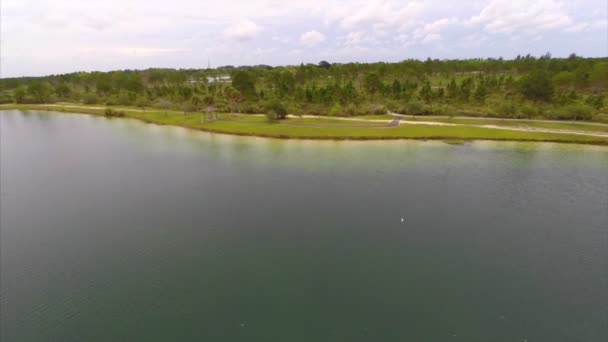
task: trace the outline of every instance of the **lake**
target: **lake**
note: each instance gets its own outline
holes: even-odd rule
[[[455,145],[439,142],[405,141],[349,142],[281,140],[227,136],[145,124],[131,120],[58,113],[7,111],[0,114],[1,141],[0,206],[0,340],[7,341],[568,341],[608,341],[608,147],[547,144],[478,142]]]

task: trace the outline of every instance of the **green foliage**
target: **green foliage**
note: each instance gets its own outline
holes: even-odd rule
[[[273,100],[268,101],[265,106],[266,115],[269,120],[277,120],[286,118],[287,115],[287,111],[283,104],[277,99],[271,99]]]
[[[510,101],[502,101],[498,103],[497,103],[494,108],[494,114],[497,114],[498,116],[507,117],[514,117],[517,112],[517,107],[514,102]]]
[[[523,117],[530,119],[534,117],[538,114],[538,112],[537,108],[529,103],[525,103],[520,106],[519,110]]]
[[[354,116],[358,115],[359,112],[357,108],[354,104],[350,103],[349,103],[344,110],[346,115],[350,116]]]
[[[49,101],[52,90],[48,83],[40,81],[34,81],[28,85],[27,90],[27,94],[32,98],[35,103],[44,103]]]
[[[552,81],[549,76],[548,73],[543,70],[534,71],[534,72],[522,78],[521,85],[521,89],[523,96],[531,100],[550,102],[554,93],[554,89]]]
[[[340,116],[344,115],[344,110],[342,106],[338,103],[335,103],[332,107],[330,111],[330,116]]]
[[[396,63],[363,63],[333,64],[323,61],[318,64],[302,64],[295,66],[224,67],[215,69],[151,69],[138,71],[84,72],[36,78],[0,79],[0,94],[19,103],[49,103],[56,100],[126,106],[136,105],[144,108],[152,104],[159,108],[183,109],[186,102],[197,111],[265,112],[267,99],[278,99],[292,113],[329,115],[337,113],[340,107],[340,115],[384,114],[387,106],[396,112],[407,112],[407,103],[419,101],[416,112],[433,113],[535,117],[553,117],[556,108],[583,103],[591,107],[593,119],[601,118],[608,92],[608,58],[583,58],[575,55],[568,58],[555,58],[546,54],[540,58],[529,55],[519,56],[515,60],[489,59],[449,60],[407,60]],[[498,107],[497,101],[510,101],[516,105],[517,111]],[[232,76],[232,83],[206,81],[207,77],[219,78],[228,75]],[[141,98],[148,102],[144,107]],[[521,103],[529,104],[520,108]]]
[[[410,100],[412,101],[408,101],[405,105],[405,109],[404,114],[415,115],[423,115],[427,113],[426,107],[422,102],[415,100]]]
[[[380,91],[382,89],[383,85],[381,80],[378,74],[376,73],[370,73],[365,76],[364,85],[365,83],[365,88],[369,93],[373,95]]]
[[[562,71],[553,76],[553,81],[556,86],[561,87],[570,87],[575,85],[576,81],[576,75],[574,72],[568,71]]]
[[[56,93],[58,97],[63,99],[68,98],[71,93],[71,88],[65,83],[61,83],[55,87],[55,93]]]
[[[140,108],[145,110],[145,108],[150,106],[150,101],[145,97],[141,96],[140,98],[139,96],[135,102],[135,105]]]
[[[608,87],[608,61],[604,62],[601,62],[594,65],[590,75],[590,80],[595,86],[602,87]]]
[[[589,95],[585,101],[586,104],[598,110],[603,108],[604,106],[605,98],[607,98],[603,95]]]
[[[97,95],[93,93],[88,93],[90,94],[86,94],[83,100],[83,103],[88,105],[92,105],[97,104],[99,100]]]
[[[325,69],[329,69],[331,66],[332,65],[328,62],[324,60],[320,62],[319,62],[318,66],[321,68]]]
[[[255,96],[255,84],[254,86],[255,81],[252,75],[246,71],[240,70],[235,72],[232,76],[232,86],[242,94],[246,96]]]
[[[584,104],[576,103],[578,104],[574,104],[568,105],[558,110],[556,114],[558,119],[567,120],[590,120],[592,116],[593,108],[588,105]]]
[[[22,87],[17,88],[14,93],[15,102],[18,104],[25,103],[26,93],[27,95],[26,89],[24,86],[20,86]]]
[[[114,109],[107,108],[106,110],[105,108],[104,115],[107,117],[124,117],[125,115],[124,111],[112,110]]]

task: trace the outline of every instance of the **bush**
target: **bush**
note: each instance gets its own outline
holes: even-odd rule
[[[527,104],[523,104],[520,108],[520,112],[524,118],[531,118],[537,115],[539,113],[538,112],[537,108],[530,104],[526,103]]]
[[[0,93],[0,104],[5,104],[12,103],[13,101],[12,97],[8,94],[4,93]]]
[[[604,106],[605,96],[603,95],[589,95],[585,101],[586,104],[593,107],[598,110],[602,109]]]
[[[422,102],[414,100],[411,100],[405,104],[405,113],[403,114],[416,115],[423,115],[427,113],[427,111],[426,107]]]
[[[93,93],[89,93],[84,96],[83,103],[89,105],[93,105],[98,103],[98,97],[97,95]]]
[[[358,110],[356,106],[353,104],[351,103],[347,105],[345,109],[345,114],[349,116],[353,116],[358,115]]]
[[[388,113],[387,112],[387,110],[385,106],[380,104],[372,104],[366,107],[366,114],[376,115],[380,115]]]
[[[148,99],[144,97],[138,97],[135,103],[136,106],[145,110],[145,108],[150,106],[150,103]]]
[[[265,113],[266,117],[270,120],[277,120],[286,118],[287,115],[287,111],[284,106],[279,100],[275,99],[268,101],[265,106]]]
[[[241,105],[240,104],[239,110],[241,113],[252,114],[257,114],[264,113],[264,110],[259,104],[255,103],[245,103]]]
[[[591,120],[592,116],[593,108],[587,105],[583,104],[571,104],[573,105],[568,105],[564,107],[557,111],[557,118],[564,120]]]
[[[107,108],[104,113],[106,117],[124,117],[125,115],[126,114],[122,111],[115,110],[108,108]]]
[[[498,116],[513,117],[517,112],[517,108],[513,102],[509,101],[505,102],[501,102],[496,105],[494,109],[494,111]]]
[[[131,98],[130,98],[128,94],[124,93],[123,93],[119,95],[116,100],[117,104],[123,106],[128,106],[132,104]]]
[[[342,107],[339,103],[335,103],[332,107],[330,111],[330,116],[342,116],[344,113],[344,111]]]

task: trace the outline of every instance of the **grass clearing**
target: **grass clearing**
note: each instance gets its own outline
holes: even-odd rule
[[[126,117],[140,120],[145,122],[163,125],[170,125],[220,133],[280,138],[321,139],[351,139],[355,140],[374,139],[433,139],[453,141],[480,140],[527,141],[573,143],[608,145],[608,138],[582,135],[554,133],[515,131],[503,130],[471,126],[466,126],[465,123],[477,124],[481,122],[485,124],[495,124],[482,118],[479,122],[468,119],[447,119],[454,123],[464,124],[460,126],[439,126],[410,124],[392,128],[384,127],[376,127],[371,123],[341,120],[336,120],[329,118],[294,118],[273,122],[269,121],[263,116],[254,116],[223,114],[218,115],[220,120],[204,122],[202,113],[185,114],[181,112],[151,110],[145,111],[130,109],[123,109]],[[32,105],[1,105],[0,109],[41,110],[71,112],[98,115],[104,116],[105,108]],[[501,123],[522,125],[518,122],[497,120]],[[538,122],[525,122],[526,125],[535,124],[542,126],[548,123]],[[558,124],[560,128],[569,129],[568,125],[579,125],[577,124]],[[420,118],[421,121],[431,121],[425,118]]]

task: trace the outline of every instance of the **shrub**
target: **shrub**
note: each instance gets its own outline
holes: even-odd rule
[[[13,102],[13,101],[12,97],[8,94],[4,93],[0,93],[0,104],[7,104]]]
[[[98,103],[98,97],[97,95],[93,93],[89,93],[84,96],[83,103],[89,105],[93,105]]]
[[[423,115],[427,113],[427,111],[426,106],[421,102],[416,100],[412,100],[408,102],[407,102],[404,109],[405,109],[405,114],[416,115]]]
[[[588,105],[593,107],[598,110],[603,108],[604,106],[605,96],[603,95],[591,95],[586,98],[585,103]]]
[[[148,99],[144,97],[138,97],[135,103],[136,106],[145,110],[145,108],[150,106],[150,103]]]
[[[105,112],[104,113],[106,117],[124,117],[125,115],[126,114],[122,111],[114,110],[110,108],[106,108]]]
[[[520,112],[522,115],[523,116],[527,118],[531,118],[537,115],[538,113],[537,109],[533,105],[526,103],[527,104],[523,104],[520,108]]]
[[[330,111],[330,116],[340,116],[344,114],[344,112],[343,108],[339,103],[335,103],[332,107]]]
[[[513,102],[509,101],[505,102],[500,102],[495,106],[494,111],[497,115],[501,116],[512,117],[517,113],[517,108]]]
[[[284,106],[279,100],[275,99],[268,101],[265,106],[265,113],[266,117],[270,120],[277,120],[286,118],[287,115],[287,111]]]
[[[385,106],[380,104],[370,104],[366,109],[367,114],[378,115],[386,114],[387,112],[387,110]]]
[[[251,114],[255,114],[264,113],[263,109],[259,104],[255,103],[244,103],[239,107],[239,111],[242,113]]]
[[[587,105],[583,104],[572,104],[564,107],[557,111],[557,119],[580,120],[590,120],[592,117],[593,108]]]
[[[123,93],[119,95],[116,100],[117,104],[123,106],[128,106],[132,104],[131,98],[125,93]]]
[[[345,114],[349,116],[353,116],[358,115],[358,110],[356,106],[353,104],[351,103],[347,105],[345,109]]]

